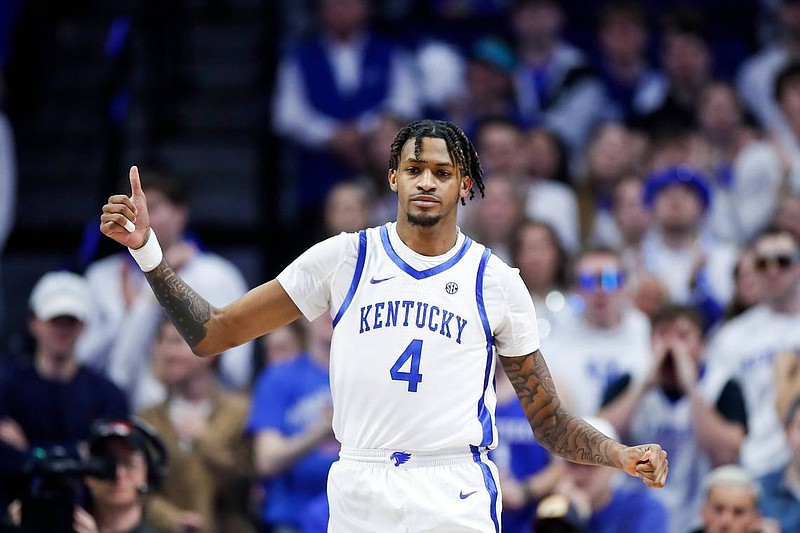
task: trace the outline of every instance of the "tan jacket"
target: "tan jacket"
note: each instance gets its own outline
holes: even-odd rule
[[[219,391],[213,399],[213,407],[209,418],[207,430],[202,438],[193,442],[190,449],[181,445],[169,417],[168,404],[164,403],[144,410],[139,415],[155,427],[167,447],[169,458],[167,473],[162,487],[148,497],[147,514],[147,524],[163,532],[174,532],[183,511],[193,511],[202,515],[207,525],[203,533],[255,532],[247,517],[249,488],[253,478],[252,447],[245,430],[249,408],[249,400],[242,396]]]

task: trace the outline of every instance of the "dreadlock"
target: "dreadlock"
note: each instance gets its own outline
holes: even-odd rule
[[[389,162],[389,170],[397,171],[401,150],[408,140],[413,138],[415,142],[414,154],[416,158],[420,156],[422,137],[443,139],[462,176],[469,176],[477,187],[482,197],[484,196],[483,174],[478,155],[474,146],[461,128],[451,122],[436,120],[425,119],[408,123],[399,130],[391,146]],[[470,201],[476,194],[471,187],[470,192]],[[461,198],[462,205],[466,205],[465,198]]]

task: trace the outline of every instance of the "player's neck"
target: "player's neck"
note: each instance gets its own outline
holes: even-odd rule
[[[397,232],[399,237],[406,246],[418,254],[426,256],[436,256],[443,255],[455,246],[458,236],[458,232],[455,221],[450,222],[443,220],[431,227],[424,227],[399,219],[396,225]]]

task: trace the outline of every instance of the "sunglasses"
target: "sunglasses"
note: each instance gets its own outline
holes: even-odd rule
[[[621,289],[624,278],[623,274],[620,270],[614,269],[605,269],[599,272],[581,272],[578,276],[578,285],[581,290],[585,292],[594,292],[600,289],[606,292],[615,292]]]
[[[797,263],[800,258],[800,254],[796,253],[794,254],[785,254],[763,255],[756,257],[754,263],[755,269],[762,272],[767,270],[770,264],[773,264],[780,269],[785,270]]]

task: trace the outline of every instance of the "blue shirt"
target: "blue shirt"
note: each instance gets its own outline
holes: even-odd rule
[[[0,419],[8,417],[17,422],[24,432],[30,446],[27,453],[7,445],[0,445],[0,479],[19,475],[27,463],[34,448],[40,447],[50,451],[54,446],[62,447],[70,455],[77,458],[77,444],[87,438],[92,422],[99,418],[125,418],[129,413],[127,399],[122,391],[108,379],[87,368],[80,367],[74,377],[68,382],[49,381],[41,377],[29,361],[22,362],[10,361],[0,369]]]
[[[762,494],[760,502],[760,510],[762,515],[775,519],[780,523],[781,531],[788,532],[800,531],[800,500],[789,490],[784,481],[785,469],[781,469],[766,475],[759,479],[762,490]]]
[[[662,503],[645,492],[622,489],[616,489],[611,500],[605,508],[596,511],[591,517],[586,532],[591,533],[668,533],[669,517],[666,509]]]
[[[252,408],[247,429],[253,434],[263,430],[274,430],[289,438],[305,431],[310,425],[315,424],[331,404],[328,370],[314,363],[307,354],[302,354],[298,359],[267,368],[258,379],[254,389]],[[263,481],[268,496],[262,514],[263,521],[267,524],[299,525],[302,510],[312,499],[326,491],[328,470],[333,462],[338,459],[339,444],[333,438],[311,451],[283,472]]]
[[[498,447],[490,453],[490,457],[500,466],[509,470],[515,479],[522,481],[537,473],[547,466],[550,460],[549,453],[537,442],[519,401],[515,396],[510,402],[498,403],[496,410],[496,423],[499,438]],[[535,515],[536,502],[532,502],[522,508],[513,510],[504,508],[502,514],[502,525],[504,533],[518,533],[529,532]]]

